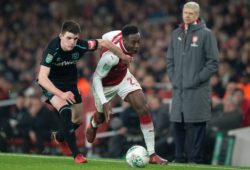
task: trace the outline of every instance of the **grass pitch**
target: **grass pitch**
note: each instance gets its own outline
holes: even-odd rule
[[[88,163],[82,164],[74,164],[72,157],[58,156],[44,156],[34,155],[22,154],[0,153],[0,170],[125,170],[140,169],[138,168],[133,168],[129,167],[125,160],[105,159],[93,159],[89,158]],[[219,166],[200,165],[190,164],[184,164],[170,163],[167,165],[148,165],[143,169],[148,170],[246,170],[250,169],[250,168],[231,167]]]

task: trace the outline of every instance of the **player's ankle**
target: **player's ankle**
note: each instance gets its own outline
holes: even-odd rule
[[[97,122],[95,122],[94,118],[92,118],[90,123],[92,128],[98,128],[98,126]]]

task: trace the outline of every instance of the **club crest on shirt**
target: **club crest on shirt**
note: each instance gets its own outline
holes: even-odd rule
[[[52,55],[48,53],[45,60],[47,62],[45,63],[49,63],[48,64],[52,62],[53,58],[53,55]]]
[[[75,60],[79,59],[79,53],[77,52],[72,54],[72,59]]]
[[[198,36],[195,36],[195,34],[192,38],[192,42],[191,46],[194,47],[198,47],[197,40],[198,42]]]
[[[59,56],[56,60],[57,62],[61,61],[61,58]]]

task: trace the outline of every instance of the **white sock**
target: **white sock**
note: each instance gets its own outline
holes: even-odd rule
[[[150,155],[154,153],[155,153],[155,135],[153,123],[151,122],[152,123],[144,124],[140,124],[141,128],[144,138],[148,153]]]
[[[91,122],[91,124],[93,128],[97,128],[98,126],[96,122],[94,121],[94,117]]]

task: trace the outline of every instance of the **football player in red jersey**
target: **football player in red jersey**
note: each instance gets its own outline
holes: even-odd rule
[[[114,96],[118,95],[125,101],[129,102],[138,114],[139,118],[140,125],[144,138],[150,158],[150,163],[155,164],[166,164],[168,161],[158,156],[155,152],[155,140],[154,127],[152,121],[150,112],[144,94],[140,85],[134,76],[129,72],[128,65],[123,63],[114,53],[107,49],[103,49],[101,53],[101,57],[99,61],[93,77],[93,93],[96,107],[96,111],[91,119],[90,123],[87,128],[86,135],[88,142],[92,143],[95,138],[98,126],[105,121],[109,121],[112,110],[110,102]],[[132,55],[138,52],[141,38],[137,26],[127,25],[120,31],[112,31],[104,34],[102,38],[111,41],[118,46],[117,47],[121,48],[124,54]]]

